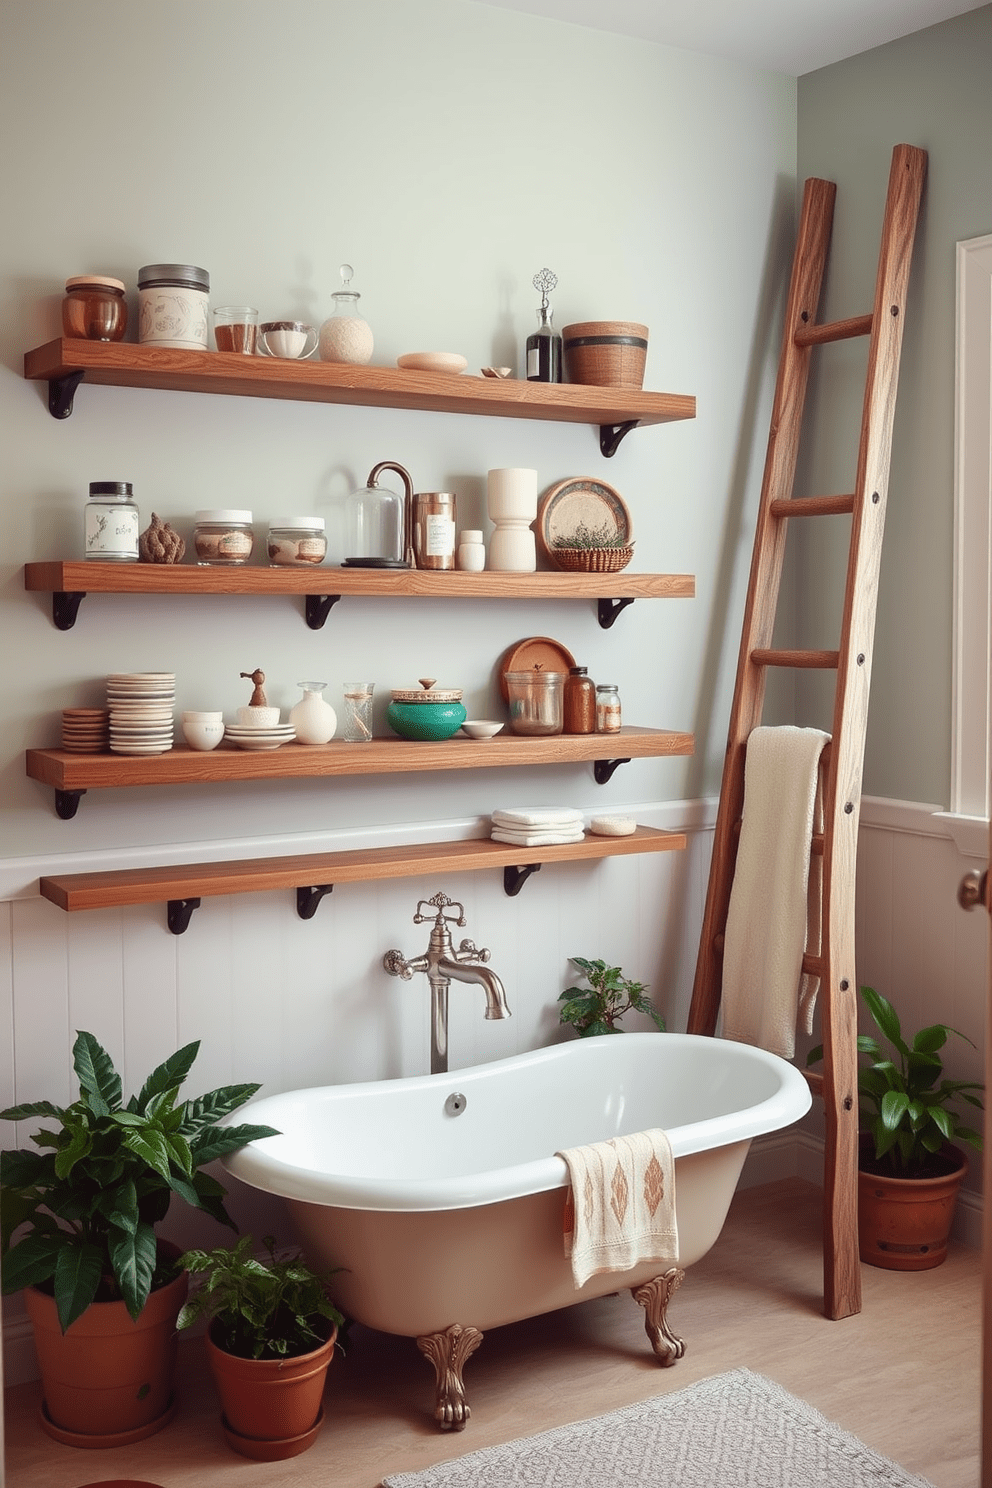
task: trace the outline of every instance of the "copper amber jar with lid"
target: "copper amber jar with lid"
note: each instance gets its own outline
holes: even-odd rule
[[[115,278],[97,275],[82,275],[67,279],[65,286],[66,296],[62,304],[62,320],[64,333],[67,337],[108,342],[123,340],[127,325],[128,312],[125,283]]]
[[[563,732],[567,734],[590,734],[597,732],[596,689],[585,667],[574,667],[569,670],[563,689]]]

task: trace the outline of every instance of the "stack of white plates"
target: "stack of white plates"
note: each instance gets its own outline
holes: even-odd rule
[[[134,755],[146,755],[164,753],[171,749],[173,741],[175,694],[175,673],[136,673],[132,674],[109,674],[107,681],[107,697],[110,714],[110,752]]]
[[[262,727],[237,724],[227,724],[225,730],[225,741],[245,750],[273,750],[295,738],[295,728],[291,725],[278,725]]]

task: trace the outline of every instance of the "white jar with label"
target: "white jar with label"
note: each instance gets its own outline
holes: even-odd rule
[[[420,569],[451,570],[455,569],[456,527],[456,496],[448,492],[423,492],[413,496],[413,545],[416,567]]]
[[[115,562],[137,562],[139,557],[138,543],[140,522],[138,507],[134,501],[131,482],[98,481],[89,483],[89,497],[84,510],[84,550],[86,559]]]
[[[195,515],[194,546],[198,566],[233,566],[243,564],[251,557],[254,536],[251,511],[230,509],[200,510]]]
[[[164,348],[206,350],[208,345],[209,315],[209,275],[207,271],[194,265],[176,264],[152,264],[138,270],[139,342]]]

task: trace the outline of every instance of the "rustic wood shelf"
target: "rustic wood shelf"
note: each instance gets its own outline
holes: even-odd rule
[[[24,377],[49,383],[49,408],[54,417],[68,417],[78,383],[194,392],[598,425],[603,455],[611,455],[630,428],[695,418],[695,399],[691,396],[629,389],[553,384],[376,367],[258,357],[208,351],[192,352],[124,342],[108,343],[62,337],[25,353]]]
[[[516,848],[484,838],[295,856],[262,858],[44,877],[39,882],[41,895],[67,912],[162,902],[169,904],[169,927],[180,934],[202,898],[285,889],[297,890],[297,910],[302,918],[311,918],[321,899],[335,884],[503,868],[506,893],[515,894],[527,876],[545,863],[598,860],[603,858],[684,849],[685,835],[638,826],[632,835],[621,837],[587,835],[581,842],[536,848]]]
[[[53,621],[60,630],[73,627],[80,601],[89,593],[124,595],[247,595],[304,596],[307,622],[313,630],[322,627],[331,606],[343,597],[378,598],[540,600],[598,600],[600,624],[608,628],[625,605],[639,598],[692,598],[696,590],[692,574],[590,574],[554,571],[525,573],[358,569],[326,566],[305,569],[261,567],[199,567],[193,564],[170,565],[57,560],[27,563],[24,569],[25,590],[53,594]]]
[[[638,759],[692,754],[694,740],[689,733],[626,726],[616,734],[563,735],[540,738],[505,733],[486,741],[457,736],[440,742],[409,741],[398,738],[378,738],[360,745],[337,740],[321,746],[288,744],[271,751],[246,751],[224,745],[211,752],[194,751],[181,744],[160,755],[82,754],[55,749],[29,749],[26,754],[27,776],[55,789],[57,813],[65,819],[75,814],[79,796],[91,789],[172,785],[195,785],[259,779],[266,780],[527,766],[593,762],[597,781],[605,784],[619,764]]]

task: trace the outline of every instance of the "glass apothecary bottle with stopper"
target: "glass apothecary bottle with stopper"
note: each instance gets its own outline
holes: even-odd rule
[[[562,380],[562,342],[560,334],[555,331],[552,324],[552,312],[549,300],[550,293],[557,285],[557,276],[550,270],[545,268],[533,277],[533,285],[543,295],[538,312],[538,329],[528,337],[526,344],[526,380],[560,384]]]
[[[342,264],[339,271],[343,287],[332,294],[334,309],[331,315],[320,327],[319,340],[319,358],[324,361],[354,364],[367,364],[371,361],[374,345],[372,330],[358,309],[359,293],[350,286],[354,268],[348,264]]]

